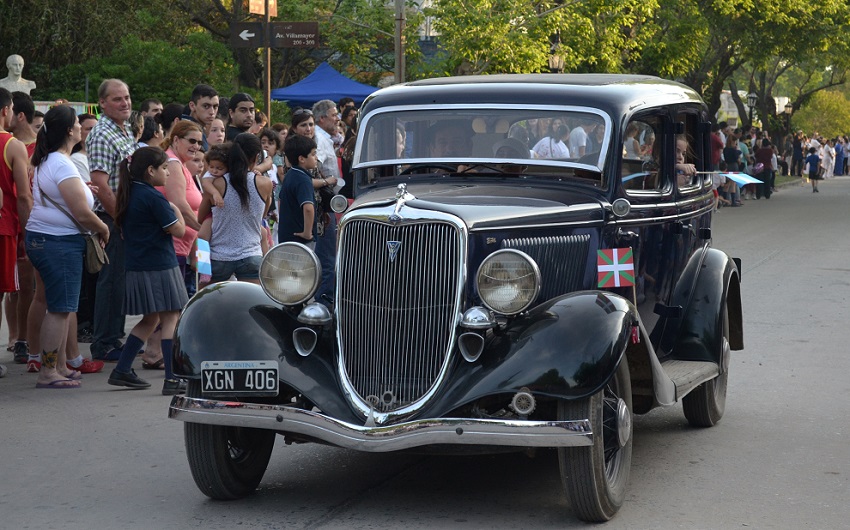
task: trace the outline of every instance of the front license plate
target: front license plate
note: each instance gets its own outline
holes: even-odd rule
[[[203,361],[201,365],[202,394],[224,394],[233,395],[242,394],[256,396],[277,396],[279,391],[278,366],[277,361]]]

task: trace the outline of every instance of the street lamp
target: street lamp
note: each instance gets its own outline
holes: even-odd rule
[[[563,72],[565,60],[564,57],[557,53],[557,50],[553,50],[549,57],[549,67],[551,73],[559,73]]]
[[[793,112],[793,105],[790,101],[784,106],[785,114],[786,114],[787,126],[786,124],[788,134],[790,134],[792,130],[791,127],[791,116]]]
[[[551,37],[551,41],[548,61],[549,67],[551,73],[563,73],[565,60],[563,56],[559,54],[560,46],[560,32],[558,31]]]
[[[747,101],[749,109],[749,122],[752,126],[753,118],[753,110],[758,101],[758,95],[753,92],[747,93]]]

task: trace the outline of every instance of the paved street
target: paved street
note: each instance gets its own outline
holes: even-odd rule
[[[573,518],[562,495],[554,451],[539,451],[532,459],[525,455],[455,457],[371,455],[313,445],[285,446],[280,439],[258,494],[230,504],[210,501],[195,488],[186,462],[182,423],[166,419],[169,398],[159,395],[163,372],[136,371],[153,382],[151,390],[130,391],[107,386],[108,372],[85,376],[81,390],[35,390],[35,374],[29,374],[4,351],[0,359],[11,371],[0,383],[0,529],[184,528],[542,528],[585,527]],[[733,353],[725,418],[714,429],[689,429],[678,405],[636,418],[633,466],[627,502],[607,528],[843,528],[850,519],[850,431],[846,401],[850,392],[848,334],[850,314],[850,177],[821,182],[819,195],[802,186],[787,186],[769,200],[746,201],[744,207],[723,209],[715,216],[714,245],[742,259],[746,350]],[[8,337],[4,322],[0,338]]]

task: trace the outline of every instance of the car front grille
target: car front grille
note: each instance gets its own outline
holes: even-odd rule
[[[502,241],[502,248],[509,248],[519,250],[526,253],[536,261],[540,270],[542,281],[541,289],[538,300],[547,300],[557,296],[585,288],[583,284],[588,255],[590,240],[590,236],[586,234],[577,235],[507,239]]]
[[[461,234],[457,227],[445,222],[414,222],[396,225],[377,220],[360,218],[348,221],[341,229],[338,268],[337,316],[340,352],[345,377],[364,404],[371,404],[377,412],[392,412],[408,405],[423,397],[437,382],[452,349],[459,308],[459,292],[462,257]]]

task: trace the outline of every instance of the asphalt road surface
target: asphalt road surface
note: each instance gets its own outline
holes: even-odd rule
[[[12,353],[2,352],[0,359],[11,371],[0,383],[0,529],[294,528],[557,528],[586,526],[574,519],[562,494],[554,451],[496,456],[453,457],[363,454],[316,445],[286,446],[279,440],[260,490],[248,499],[225,503],[208,500],[194,486],[185,456],[182,423],[166,418],[170,398],[159,395],[162,372],[153,373],[151,390],[131,391],[107,386],[109,364],[104,373],[86,376],[81,390],[35,390],[35,375],[12,363]],[[715,216],[714,246],[742,259],[746,350],[733,353],[725,418],[712,429],[692,429],[686,423],[679,405],[636,417],[633,465],[627,500],[617,516],[604,528],[846,528],[850,517],[850,452],[847,399],[850,394],[850,354],[847,334],[850,310],[850,179],[838,178],[821,183],[821,194],[801,186],[787,186],[769,200],[747,201],[744,207],[723,209]]]

